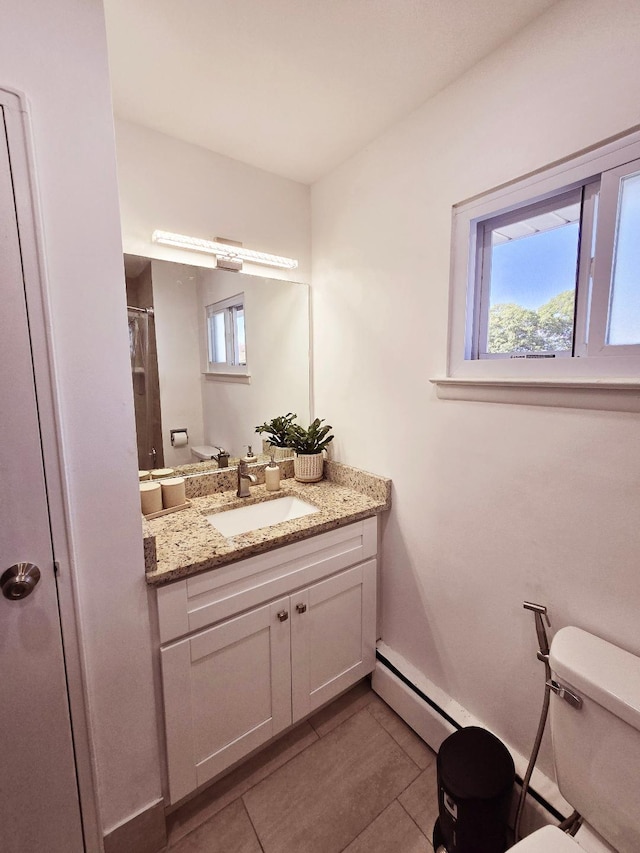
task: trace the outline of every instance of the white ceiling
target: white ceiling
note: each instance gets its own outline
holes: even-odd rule
[[[115,115],[295,180],[310,183],[328,172],[471,67],[558,0],[105,0]]]

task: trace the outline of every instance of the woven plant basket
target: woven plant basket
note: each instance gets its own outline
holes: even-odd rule
[[[302,482],[317,482],[323,478],[323,467],[324,457],[322,452],[315,454],[296,454],[294,458],[294,474],[295,480]]]
[[[268,455],[273,454],[275,462],[292,458],[294,454],[293,448],[287,447],[283,448],[275,446],[268,441],[263,439],[262,443],[263,447],[263,453]]]
[[[269,452],[274,454],[274,461],[281,461],[285,459],[289,459],[293,457],[294,452],[292,448],[284,448],[276,447],[272,445]]]

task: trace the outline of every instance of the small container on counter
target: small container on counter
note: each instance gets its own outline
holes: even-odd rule
[[[185,481],[184,477],[176,477],[163,480],[161,484],[162,502],[163,508],[166,509],[184,505],[186,502],[185,485]]]
[[[151,472],[148,470],[139,470],[139,481],[147,481],[151,479]]]
[[[144,515],[148,515],[154,513],[159,512],[163,509],[162,498],[162,492],[160,483],[147,481],[139,484],[141,503],[141,510]]]
[[[171,477],[174,475],[174,468],[161,468],[151,470],[150,474],[152,480],[156,480]]]
[[[272,453],[270,462],[265,469],[265,483],[267,491],[278,491],[280,488],[280,469],[274,460],[274,456]]]

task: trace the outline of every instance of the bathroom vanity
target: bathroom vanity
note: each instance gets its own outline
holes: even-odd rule
[[[190,509],[146,523],[147,540],[147,581],[155,587],[158,642],[164,711],[169,801],[174,804],[340,694],[375,668],[378,515],[390,506],[390,481],[330,463],[334,477],[311,486],[284,479],[282,491],[316,506],[318,512],[224,538],[207,518],[239,505],[233,491],[194,497]],[[254,503],[277,499],[258,484],[248,500]]]

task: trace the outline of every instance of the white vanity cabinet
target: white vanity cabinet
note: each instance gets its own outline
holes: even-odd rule
[[[176,802],[279,733],[313,712],[373,670],[375,662],[377,521],[374,517],[158,588],[157,592],[170,802]]]

